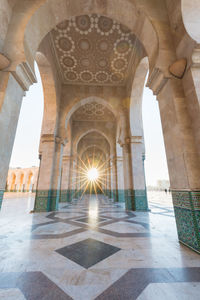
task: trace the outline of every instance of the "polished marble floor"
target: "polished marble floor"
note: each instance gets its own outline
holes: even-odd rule
[[[85,196],[82,200],[76,199],[70,204],[61,204],[59,212],[45,213],[29,213],[33,209],[34,195],[28,194],[6,194],[0,216],[0,299],[7,300],[14,300],[23,299],[38,300],[42,299],[49,300],[71,299],[80,300],[104,299],[121,300],[157,300],[164,299],[200,300],[200,256],[184,246],[178,243],[171,199],[171,195],[160,192],[148,192],[150,212],[125,212],[123,204],[115,204],[105,197]]]

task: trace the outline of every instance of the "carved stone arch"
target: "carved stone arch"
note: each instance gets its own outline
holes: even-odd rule
[[[113,113],[116,118],[117,116],[117,112],[116,108],[115,108],[107,101],[102,98],[94,96],[92,96],[82,99],[78,100],[74,105],[74,102],[69,103],[70,107],[69,110],[65,116],[65,128],[67,128],[69,121],[71,118],[74,112],[79,109],[83,105],[91,103],[93,101],[97,103],[101,104],[107,108]]]
[[[11,191],[15,190],[16,182],[17,177],[16,172],[12,172],[10,178],[10,184],[9,188]]]
[[[76,138],[75,137],[74,144],[74,148],[77,149],[78,144],[83,137],[90,133],[95,132],[96,132],[101,135],[106,139],[110,146],[110,147],[112,146],[110,142],[110,140],[106,133],[101,131],[100,129],[89,129],[89,130],[82,132],[80,131]]]
[[[55,84],[54,78],[51,66],[47,58],[43,53],[38,51],[36,57],[36,61],[38,65],[40,73],[43,88],[44,102],[44,111],[42,127],[42,134],[44,133],[46,134],[50,134],[54,133],[56,124],[57,112],[57,98]]]
[[[129,112],[131,136],[139,136],[143,137],[143,130],[142,111],[142,107],[143,93],[145,85],[145,82],[149,67],[148,60],[147,56],[140,61],[140,62],[136,70],[132,86],[130,104]]]
[[[83,153],[87,151],[88,149],[93,148],[94,149],[95,148],[100,150],[105,154],[106,154],[105,149],[99,145],[92,144],[90,145],[89,145],[81,150],[80,155],[81,158],[83,154]]]

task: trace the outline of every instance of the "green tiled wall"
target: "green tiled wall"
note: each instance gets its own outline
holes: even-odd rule
[[[1,208],[4,194],[4,190],[0,190],[0,210]]]
[[[177,228],[179,240],[181,242],[200,253],[200,191],[172,191],[172,195],[175,214]]]

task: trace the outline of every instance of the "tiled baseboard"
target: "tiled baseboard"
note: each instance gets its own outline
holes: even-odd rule
[[[200,191],[172,191],[172,195],[176,222],[179,240],[182,243],[200,253]]]
[[[125,199],[126,207],[127,210],[140,211],[147,211],[149,210],[148,207],[147,197],[146,190],[124,190],[124,195]]]
[[[58,205],[56,201],[57,195],[57,190],[40,190],[36,191],[35,205],[34,210],[36,212],[40,212],[53,211],[57,210],[58,207],[56,206]]]
[[[0,210],[1,208],[4,194],[4,190],[0,189]]]
[[[56,200],[57,198],[57,193],[59,193],[59,196],[60,202],[70,202],[75,198],[80,198],[83,192],[82,190],[76,191],[78,190],[64,190],[60,191],[54,190],[40,190],[36,192],[35,208],[34,210],[39,212],[40,211],[53,211],[57,209],[58,204]],[[110,190],[106,190],[105,193],[109,198],[114,198],[112,199],[116,202],[125,202],[127,211],[128,210],[145,211],[148,211],[148,206],[147,201],[146,190],[120,190],[116,193]]]

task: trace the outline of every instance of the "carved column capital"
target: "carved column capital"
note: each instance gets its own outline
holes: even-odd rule
[[[38,82],[37,81],[36,77],[31,67],[30,66],[27,62],[21,62],[16,68],[16,69],[12,74],[16,80],[22,88],[24,91],[28,91],[30,86],[34,83]]]
[[[192,64],[191,66],[195,68],[200,68],[200,49],[198,48],[199,49],[194,49],[192,56]]]
[[[42,143],[49,142],[54,142],[55,141],[55,137],[54,134],[43,134],[41,137],[41,141]]]
[[[55,142],[58,144],[62,144],[64,147],[68,141],[68,140],[65,136],[64,138],[59,136],[56,136],[55,138]]]
[[[130,142],[131,144],[136,143],[142,143],[143,141],[143,137],[141,136],[131,136],[130,140],[132,140]]]
[[[71,156],[64,155],[62,159],[63,162],[67,162],[70,161],[71,157]]]
[[[119,162],[123,162],[123,157],[121,156],[117,156],[116,161]]]
[[[167,82],[169,78],[169,77],[167,78],[164,74],[159,68],[155,67],[149,75],[148,80],[146,86],[150,88],[153,92],[154,95],[158,95],[161,91]]]

